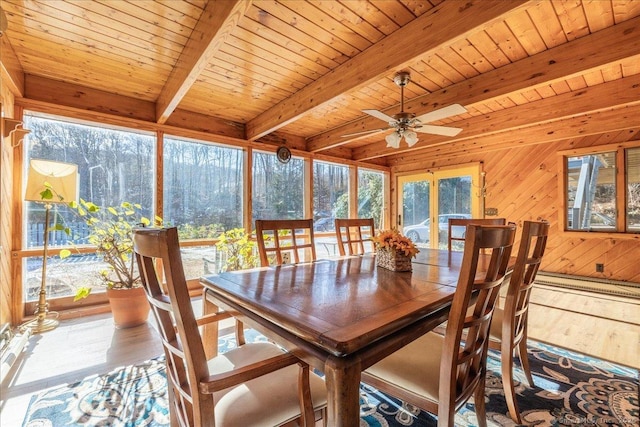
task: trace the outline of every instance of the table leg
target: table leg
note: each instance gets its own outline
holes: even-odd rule
[[[359,387],[361,376],[360,364],[358,360],[352,361],[348,361],[341,357],[330,356],[325,363],[325,377],[328,394],[328,402],[327,425],[331,427],[351,427],[360,425]]]
[[[218,344],[219,326],[217,322],[203,326],[202,329],[201,335],[205,352],[207,359],[217,356],[218,352]],[[220,310],[217,306],[207,299],[207,290],[203,289],[202,302],[203,315],[216,313]]]

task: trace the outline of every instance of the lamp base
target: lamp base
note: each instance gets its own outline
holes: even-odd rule
[[[57,319],[59,315],[57,312],[48,312],[43,316],[39,316],[24,323],[20,325],[19,329],[30,329],[32,334],[40,333],[55,329],[59,325],[59,321]]]

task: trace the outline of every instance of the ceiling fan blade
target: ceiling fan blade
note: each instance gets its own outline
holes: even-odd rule
[[[452,104],[452,105],[424,114],[416,118],[415,120],[419,120],[420,122],[425,123],[431,122],[443,119],[448,117],[466,113],[467,111],[464,107],[459,104]]]
[[[392,122],[396,120],[392,117],[382,112],[377,110],[367,109],[368,110],[363,110],[361,111],[381,120],[388,122]]]
[[[412,130],[417,132],[445,136],[455,136],[459,134],[462,130],[461,128],[457,128],[444,126],[426,125],[422,125],[421,127],[417,127]]]
[[[340,136],[343,137],[349,137],[361,135],[370,134],[376,133],[388,130],[389,128],[379,128],[381,129],[376,129],[358,132],[342,135]]]

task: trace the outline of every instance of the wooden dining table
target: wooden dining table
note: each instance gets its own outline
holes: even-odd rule
[[[328,393],[328,426],[351,427],[360,425],[359,390],[361,372],[395,351],[446,321],[457,284],[463,253],[431,249],[422,249],[413,262],[411,272],[396,272],[377,267],[374,255],[355,256],[274,267],[267,267],[202,276],[201,282],[205,288],[205,304],[227,311],[244,323],[262,333],[324,374]]]

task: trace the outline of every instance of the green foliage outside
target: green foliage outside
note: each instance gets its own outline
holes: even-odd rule
[[[225,271],[233,271],[251,268],[259,266],[259,258],[256,254],[256,242],[252,240],[250,235],[246,233],[244,228],[234,228],[223,233],[219,236],[219,240],[216,244],[217,248],[226,254],[226,262],[224,267]]]
[[[382,224],[383,200],[383,178],[382,174],[376,173],[363,173],[359,181],[358,192],[358,218],[373,218],[377,228],[380,229]],[[349,218],[349,194],[344,192],[336,201],[334,207],[335,216],[338,218]]]

